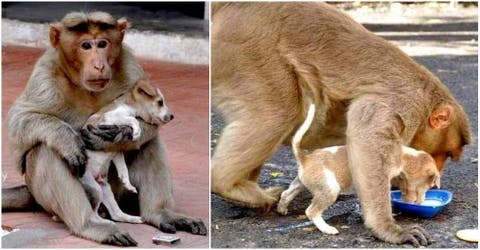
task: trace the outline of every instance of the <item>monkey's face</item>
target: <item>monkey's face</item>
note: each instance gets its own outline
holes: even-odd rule
[[[152,124],[159,125],[163,125],[173,120],[174,116],[167,106],[163,95],[159,89],[154,87],[147,81],[143,80],[139,80],[134,88],[134,97],[140,110],[142,110],[141,114],[143,120]]]
[[[89,91],[96,92],[103,91],[111,81],[113,72],[114,64],[117,62],[120,55],[122,41],[128,25],[127,21],[123,19],[117,20],[113,19],[109,14],[101,12],[95,12],[90,14],[78,13],[70,13],[59,23],[52,25],[50,31],[50,38],[52,46],[57,49],[63,65],[62,69],[67,75],[73,83]]]
[[[411,143],[412,147],[429,153],[434,159],[436,163],[438,171],[442,174],[446,161],[450,158],[454,161],[459,160],[462,154],[464,146],[471,143],[471,133],[465,113],[459,108],[455,109],[450,107],[452,115],[445,117],[438,115],[440,117],[435,117],[435,110],[432,114],[424,128],[418,131]],[[437,119],[443,122],[439,126]]]
[[[104,90],[110,81],[112,76],[112,72],[111,67],[115,59],[118,55],[112,54],[112,42],[106,37],[93,38],[88,36],[78,40],[77,47],[77,58],[79,59],[80,69],[80,84],[86,89],[90,91],[97,92]]]

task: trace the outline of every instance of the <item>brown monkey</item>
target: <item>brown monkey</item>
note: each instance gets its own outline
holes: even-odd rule
[[[212,161],[212,191],[230,201],[250,207],[270,208],[278,199],[280,187],[263,189],[258,186],[257,179],[263,162],[271,156],[282,143],[290,144],[291,136],[305,119],[307,98],[313,99],[317,110],[314,122],[302,141],[302,148],[314,148],[346,144],[350,169],[355,187],[359,195],[365,223],[379,239],[394,243],[426,244],[423,230],[417,227],[403,228],[396,224],[391,213],[389,171],[400,164],[402,144],[432,154],[440,170],[447,158],[459,159],[463,146],[471,142],[471,134],[467,115],[445,86],[431,73],[400,50],[383,39],[374,35],[346,15],[326,3],[212,3],[212,92],[214,104],[224,117],[226,125],[215,149]]]
[[[96,150],[134,150],[125,153],[131,182],[138,190],[138,201],[136,205],[143,220],[167,232],[174,232],[178,229],[198,234],[206,234],[206,228],[202,221],[174,212],[170,171],[165,156],[164,144],[156,131],[156,127],[140,120],[141,136],[135,143],[129,140],[132,136],[132,128],[128,126],[101,126],[79,131],[87,118],[108,103],[131,88],[138,79],[144,78],[143,71],[129,49],[121,44],[128,25],[125,19],[116,20],[106,12],[72,13],[66,15],[61,22],[52,25],[50,29],[50,40],[52,45],[38,61],[33,71],[26,88],[10,109],[8,116],[8,135],[12,150],[14,164],[25,173],[27,188],[21,187],[3,190],[2,209],[25,208],[35,202],[40,205],[47,211],[58,216],[76,235],[99,242],[121,245],[136,245],[135,241],[129,234],[112,223],[105,223],[97,220],[78,178],[84,174],[86,161],[85,148]],[[121,190],[116,190],[117,195],[122,194]]]

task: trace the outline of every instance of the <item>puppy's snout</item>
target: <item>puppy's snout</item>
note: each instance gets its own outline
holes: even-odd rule
[[[174,119],[174,115],[172,114],[170,114],[170,121]]]

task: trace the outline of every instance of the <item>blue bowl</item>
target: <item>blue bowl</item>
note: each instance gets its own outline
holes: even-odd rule
[[[413,215],[417,217],[424,218],[431,218],[441,211],[445,206],[451,202],[452,198],[452,193],[446,190],[435,189],[433,190],[428,190],[425,195],[425,201],[421,204],[415,204],[409,203],[402,201],[401,196],[401,191],[397,190],[391,192],[391,197],[393,208],[397,211]]]

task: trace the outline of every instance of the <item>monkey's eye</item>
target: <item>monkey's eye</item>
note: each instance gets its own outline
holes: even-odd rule
[[[98,42],[97,47],[98,48],[105,48],[107,45],[107,41],[103,40],[102,40]]]
[[[159,106],[163,106],[164,104],[163,100],[159,100],[158,103]]]
[[[88,50],[92,48],[91,44],[87,42],[82,42],[81,44],[81,48],[85,50]]]

